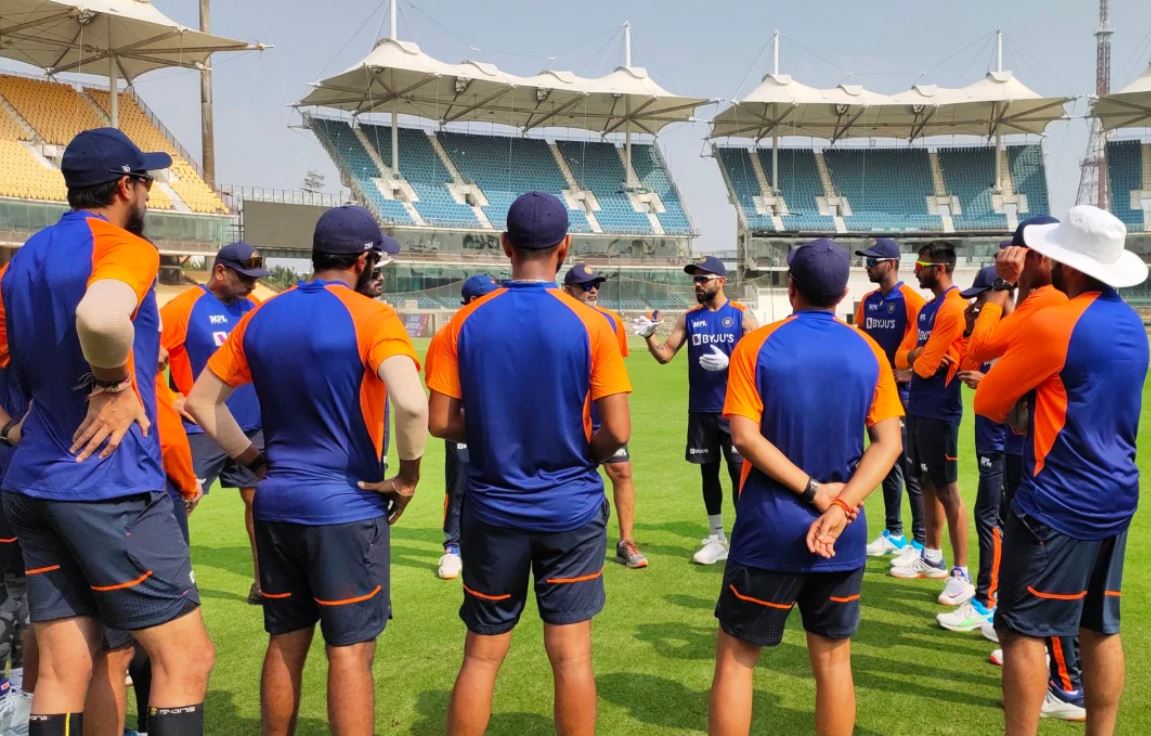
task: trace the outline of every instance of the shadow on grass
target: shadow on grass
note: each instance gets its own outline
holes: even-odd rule
[[[236,702],[236,693],[219,690],[209,690],[205,709],[205,733],[214,734],[243,736],[260,733],[259,704],[245,703],[247,713],[255,712],[255,716],[241,714]],[[298,721],[296,736],[323,736],[331,733],[326,720],[314,718],[301,717]]]
[[[439,691],[427,691],[420,693],[416,706],[417,718],[408,732],[412,736],[441,736],[445,731],[450,693],[447,689]],[[538,714],[524,713],[502,713],[497,711],[493,713],[489,726],[486,732],[487,736],[549,736],[555,732],[552,720]]]

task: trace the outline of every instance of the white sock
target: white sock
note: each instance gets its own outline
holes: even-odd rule
[[[943,558],[941,549],[934,549],[924,548],[924,552],[923,555],[925,560],[930,563],[935,564],[942,563]]]
[[[708,515],[708,522],[711,534],[718,536],[721,540],[725,538],[725,534],[723,518],[722,514],[718,514],[714,515]]]
[[[958,566],[957,568],[962,572],[964,576],[970,579],[970,575],[969,570],[967,566]]]
[[[19,668],[12,668],[8,676],[9,681],[14,690],[18,690],[22,689],[23,673],[23,667]]]

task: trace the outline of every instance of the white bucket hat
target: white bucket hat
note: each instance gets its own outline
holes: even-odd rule
[[[1090,205],[1079,205],[1071,208],[1061,223],[1030,226],[1024,229],[1023,238],[1028,247],[1053,260],[1087,275],[1115,288],[1136,286],[1148,278],[1148,265],[1136,254],[1125,249],[1126,226],[1112,214]]]

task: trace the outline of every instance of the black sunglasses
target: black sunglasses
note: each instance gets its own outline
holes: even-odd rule
[[[150,191],[155,180],[154,176],[144,173],[130,173],[128,174],[123,174],[128,178],[143,183],[146,189]],[[115,174],[120,172],[111,172]]]
[[[597,290],[600,286],[600,282],[596,281],[591,281],[593,282],[589,282],[578,284],[578,285],[583,292],[589,292],[593,290]]]
[[[865,266],[868,268],[872,268],[876,267],[879,263],[887,261],[893,261],[897,259],[891,258],[877,258],[869,257],[865,259]]]
[[[224,262],[224,265],[234,269],[238,269],[253,270],[263,268],[264,260],[263,256],[253,256],[242,260],[229,260]]]

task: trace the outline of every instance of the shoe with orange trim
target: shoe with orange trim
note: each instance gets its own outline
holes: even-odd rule
[[[622,539],[617,543],[616,552],[617,560],[628,568],[637,569],[646,568],[648,565],[648,560],[640,551],[633,541],[629,539]]]

